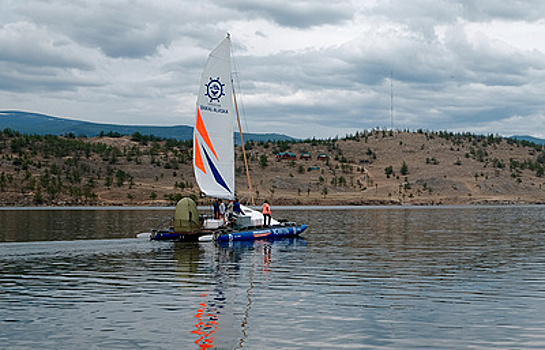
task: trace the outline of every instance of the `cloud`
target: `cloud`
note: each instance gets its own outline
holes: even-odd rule
[[[57,32],[63,33],[76,43],[91,48],[99,48],[108,57],[140,58],[156,54],[159,48],[170,44],[172,33],[168,24],[172,22],[168,15],[162,20],[166,13],[162,11],[157,12],[152,3],[136,1],[98,1],[94,2],[80,1],[57,1],[53,2],[25,2],[17,9],[25,16]]]
[[[0,44],[2,48],[0,51],[0,60],[17,64],[32,66],[63,68],[72,68],[88,70],[92,65],[87,62],[75,52],[74,47],[64,37],[56,35],[32,23],[20,22],[10,24],[0,27]]]
[[[301,1],[275,0],[264,3],[246,0],[207,0],[199,2],[172,0],[133,0],[105,1],[61,0],[3,2],[0,23],[0,103],[1,109],[22,109],[100,122],[167,125],[192,123],[200,76],[208,54],[229,31],[233,34],[235,75],[239,82],[248,124],[252,132],[281,132],[300,137],[330,137],[368,128],[390,126],[391,92],[394,97],[394,128],[440,129],[510,134],[514,128],[536,136],[545,136],[545,126],[539,124],[545,114],[545,104],[541,96],[545,83],[545,45],[540,38],[545,34],[545,22],[539,15],[545,12],[545,5],[537,1],[496,1],[414,0],[365,1],[333,0]]]
[[[93,62],[78,47],[61,35],[57,35],[33,23],[23,22],[16,22],[0,27],[0,78],[0,89],[23,92],[28,91],[61,90],[71,90],[79,86],[85,86],[96,85],[96,83],[86,77],[86,73],[93,70]]]
[[[523,1],[513,0],[508,0],[499,2],[492,0],[481,0],[479,1],[471,1],[463,2],[462,9],[462,14],[469,20],[478,22],[502,19],[513,21],[521,20],[526,21],[537,21],[543,19],[542,15],[545,10],[545,5],[542,1],[536,0]]]
[[[251,18],[258,16],[266,18],[276,23],[281,26],[304,29],[316,26],[330,25],[339,24],[352,19],[355,10],[351,2],[343,0],[317,0],[311,1],[307,0],[297,1],[270,0],[265,2],[261,2],[248,0],[231,0],[222,2],[224,6],[246,14]]]

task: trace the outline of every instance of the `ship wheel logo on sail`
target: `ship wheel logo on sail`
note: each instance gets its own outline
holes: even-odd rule
[[[214,79],[210,77],[210,80],[208,84],[205,84],[206,88],[206,92],[205,94],[210,100],[210,102],[214,102],[214,101],[219,103],[222,96],[225,96],[224,89],[225,84],[221,83],[220,78]]]

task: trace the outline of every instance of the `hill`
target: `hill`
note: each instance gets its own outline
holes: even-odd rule
[[[370,204],[401,205],[545,203],[545,146],[509,138],[441,132],[399,132],[370,130],[342,139],[265,142],[247,142],[247,149],[254,192],[259,202],[266,198],[274,205],[357,205]],[[22,135],[5,129],[0,135],[0,205],[7,206],[51,205],[56,206],[95,205],[172,206],[181,195],[199,198],[199,191],[193,175],[191,142],[174,140],[152,141],[128,136],[83,138],[33,135]],[[237,147],[236,168],[237,189],[246,189],[247,185],[239,147]],[[280,152],[291,152],[296,158],[279,160],[276,156]],[[309,160],[301,159],[302,153],[310,154]],[[318,153],[327,155],[324,160],[317,159]],[[240,190],[239,196],[246,196],[245,190]]]
[[[103,124],[54,117],[42,114],[19,111],[9,111],[5,110],[0,112],[0,123],[1,129],[9,128],[24,134],[49,135],[65,135],[72,134],[76,136],[97,137],[95,136],[112,134],[119,135],[131,135],[138,132],[142,135],[152,135],[161,138],[170,138],[178,140],[191,140],[193,136],[193,127],[181,125],[165,127],[155,126],[129,125]],[[267,134],[243,133],[246,140],[262,141],[293,140],[291,137],[273,133]],[[239,142],[240,138],[239,134],[235,133],[235,142]]]
[[[532,143],[543,145],[545,145],[545,140],[543,139],[538,138],[526,135],[514,135],[516,136],[511,136],[511,138],[521,141],[526,141]]]

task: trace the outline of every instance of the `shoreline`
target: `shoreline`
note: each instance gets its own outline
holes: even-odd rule
[[[496,208],[507,207],[536,207],[545,206],[545,202],[500,201],[502,202],[482,201],[484,202],[478,202],[451,204],[414,204],[408,203],[391,205],[369,204],[330,204],[314,205],[310,204],[290,205],[284,205],[280,204],[271,206],[275,210],[325,210],[376,209],[392,209],[415,208],[433,208],[440,209],[482,207]],[[0,207],[0,211],[36,211],[59,210],[128,210],[154,210],[158,211],[175,210],[175,205],[154,206],[136,205],[115,205],[59,206],[8,206]],[[197,209],[202,210],[210,209],[209,205],[199,205]],[[260,208],[259,204],[255,206],[249,205],[252,208]]]

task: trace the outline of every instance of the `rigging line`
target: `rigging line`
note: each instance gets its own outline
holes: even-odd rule
[[[249,170],[248,160],[247,158],[243,136],[243,131],[241,126],[239,108],[238,109],[237,97],[235,89],[235,81],[234,77],[237,70],[236,60],[233,53],[231,54],[233,65],[236,71],[231,73],[231,80],[233,92],[234,104],[236,112],[237,120],[239,131],[241,143],[242,152],[244,160],[245,167],[247,178],[249,194],[250,194],[251,200],[252,205],[255,205],[255,201],[252,186]],[[240,92],[240,83],[241,82],[237,81],[239,90]]]
[[[244,103],[242,90],[240,82],[242,80],[238,77],[240,76],[240,72],[238,69],[237,60],[236,62],[236,58],[233,53],[232,56],[231,54],[234,70],[232,73],[232,79],[233,85],[234,87],[236,83],[236,91],[240,92],[239,93],[238,96],[240,108],[240,110],[244,125],[244,129],[249,133],[250,131],[248,126],[248,122],[246,116]]]
[[[242,150],[244,161],[249,189],[250,194],[252,202],[252,205],[255,205],[252,187],[250,176],[248,163],[243,136],[242,129],[240,124],[240,120],[239,113],[237,105],[236,95],[233,86],[233,94],[238,125],[241,142]]]

